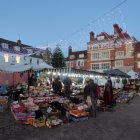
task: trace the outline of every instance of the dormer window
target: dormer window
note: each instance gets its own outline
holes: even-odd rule
[[[84,58],[84,54],[79,54],[79,58]]]
[[[9,50],[7,49],[9,49],[9,45],[6,43],[2,43],[1,45],[3,49]]]
[[[99,41],[104,39],[104,36],[98,36],[97,39]]]
[[[74,55],[70,55],[70,59],[74,59],[76,57]]]

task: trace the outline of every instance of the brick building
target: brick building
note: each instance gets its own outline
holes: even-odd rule
[[[117,25],[119,24],[115,24],[113,25],[114,29],[114,34],[110,35],[105,32],[103,32],[96,36],[95,37],[94,32],[90,32],[90,40],[87,44],[87,53],[84,65],[84,69],[89,70],[101,70],[117,68],[125,72],[132,70],[139,72],[140,72],[140,61],[139,63],[140,57],[140,45],[135,38],[130,36],[127,32],[123,32],[121,28]],[[70,58],[72,54],[70,52],[69,54],[69,58]],[[76,58],[75,61],[77,61]]]
[[[71,46],[69,46],[68,51],[68,57],[66,59],[66,66],[70,68],[73,68],[86,70],[87,68],[87,50],[79,51],[75,51],[74,53]]]
[[[88,59],[87,69],[94,70],[104,69],[108,69],[117,68],[125,72],[127,72],[131,70],[136,70],[135,67],[136,67],[134,62],[136,61],[135,58],[135,48],[137,43],[136,39],[130,36],[127,32],[123,32],[121,28],[116,24],[113,25],[114,29],[114,34],[112,35],[110,35],[105,32],[103,32],[95,37],[93,32],[90,33],[90,42],[87,43],[87,61]],[[137,71],[139,71],[138,68]]]

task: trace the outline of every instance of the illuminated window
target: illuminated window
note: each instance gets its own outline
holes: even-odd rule
[[[7,62],[8,62],[9,56],[8,54],[4,54],[4,61]]]
[[[20,63],[20,56],[18,54],[16,57],[16,62],[19,63]]]

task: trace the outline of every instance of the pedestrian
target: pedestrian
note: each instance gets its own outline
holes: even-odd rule
[[[36,86],[37,78],[35,77],[35,73],[34,75],[33,73],[29,79],[29,86]]]
[[[71,90],[72,81],[71,80],[69,77],[66,77],[63,82],[64,86],[64,93],[67,98],[70,98]]]
[[[105,106],[112,107],[114,100],[113,93],[113,89],[110,79],[108,79],[105,85],[104,96],[104,100]]]
[[[59,77],[56,77],[52,83],[52,86],[53,90],[55,93],[60,95],[61,93],[62,88],[62,84]]]
[[[95,116],[96,118],[97,106],[98,92],[98,86],[96,83],[95,84],[93,79],[90,79],[89,82],[89,94],[91,99],[91,103],[90,112],[92,117]]]

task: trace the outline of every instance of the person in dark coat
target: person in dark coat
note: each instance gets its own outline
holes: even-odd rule
[[[72,82],[70,78],[68,77],[66,77],[63,82],[64,86],[64,93],[66,97],[70,98],[71,88]]]
[[[32,86],[36,86],[37,78],[36,80],[35,74],[32,74],[30,78],[29,79],[29,85]]]
[[[98,94],[97,95],[98,90],[98,86],[95,82],[94,84],[94,80],[92,79],[90,79],[89,81],[89,85],[88,89],[89,87],[88,91],[89,89],[89,94],[91,98],[91,105],[92,103],[90,111],[92,117],[94,115],[96,117],[97,108],[97,104]]]
[[[84,97],[85,101],[87,100],[87,96],[91,96],[90,95],[89,82],[89,81],[88,79],[85,83],[84,93]]]
[[[108,79],[105,85],[104,96],[104,102],[106,106],[111,107],[113,103],[114,99],[113,96],[113,90],[112,85],[109,79]]]
[[[60,80],[58,79],[60,78],[55,78],[52,84],[52,87],[55,93],[57,94],[61,94],[62,86],[62,84]]]

